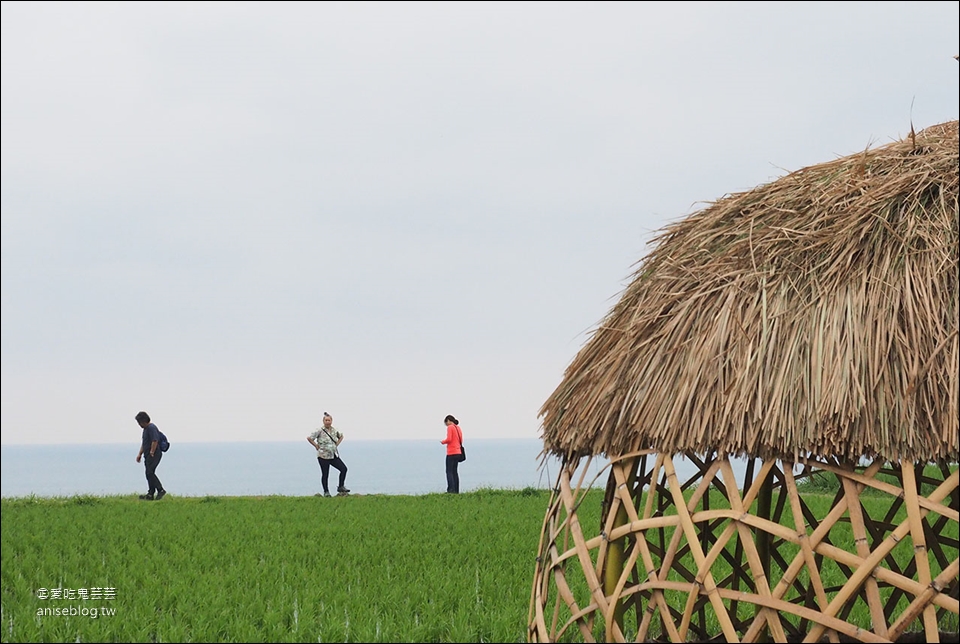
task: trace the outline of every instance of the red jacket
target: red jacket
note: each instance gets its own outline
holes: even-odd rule
[[[446,445],[446,455],[456,455],[461,453],[462,437],[462,432],[458,425],[452,424],[447,426],[447,438],[440,442]]]

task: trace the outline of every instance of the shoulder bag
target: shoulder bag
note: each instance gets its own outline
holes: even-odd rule
[[[462,431],[458,428],[458,432],[460,436],[461,443],[460,444],[461,452],[458,456],[458,462],[462,462],[466,461],[466,455],[465,448],[463,445]]]

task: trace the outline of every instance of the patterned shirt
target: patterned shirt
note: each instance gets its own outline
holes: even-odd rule
[[[319,448],[317,451],[317,457],[327,460],[331,460],[337,456],[337,444],[342,438],[343,434],[332,426],[328,429],[322,427],[310,435]]]

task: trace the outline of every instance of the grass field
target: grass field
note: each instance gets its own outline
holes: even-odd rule
[[[538,539],[550,492],[529,489],[513,491],[482,490],[460,495],[318,497],[169,497],[153,504],[128,497],[19,498],[2,500],[2,641],[261,641],[524,642]],[[581,507],[584,524],[599,523],[600,489]]]
[[[523,641],[539,532],[548,501],[548,491],[523,491],[480,491],[460,495],[317,497],[173,498],[151,503],[128,497],[78,497],[62,499],[3,499],[2,504],[2,641]],[[101,599],[52,599],[50,590],[58,588],[75,591],[98,588]],[[51,609],[87,608],[86,614],[58,616]]]

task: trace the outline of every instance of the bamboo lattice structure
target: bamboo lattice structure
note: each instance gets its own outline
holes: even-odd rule
[[[942,642],[940,628],[956,630],[958,614],[958,516],[960,508],[960,472],[943,465],[933,475],[912,464],[901,467],[879,461],[858,467],[814,459],[802,459],[803,473],[780,461],[749,461],[744,480],[738,480],[729,459],[702,460],[691,458],[699,471],[687,480],[679,479],[673,458],[644,449],[612,461],[598,523],[584,524],[582,506],[600,499],[583,480],[587,466],[563,468],[545,520],[532,595],[528,637],[529,641],[708,641],[719,637],[729,641],[895,641],[918,621],[927,642]],[[830,473],[840,482],[836,495],[814,505],[798,491],[797,479]],[[767,490],[772,503],[758,502]]]
[[[960,154],[957,121],[948,121],[878,148],[803,169],[747,192],[729,195],[668,227],[638,266],[623,295],[566,370],[563,380],[542,407],[544,454],[558,456],[564,463],[542,529],[530,607],[528,638],[532,641],[705,641],[895,641],[920,636],[935,642],[958,631],[958,460],[960,453],[960,344],[958,300]],[[610,460],[604,498],[585,481],[587,464],[600,455]],[[675,470],[678,456],[697,464],[697,474],[682,483]],[[807,477],[832,480],[830,494],[809,495]],[[746,473],[738,481],[730,459],[748,459]]]

